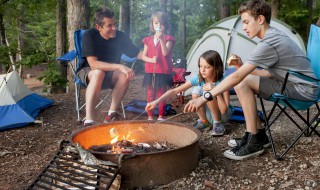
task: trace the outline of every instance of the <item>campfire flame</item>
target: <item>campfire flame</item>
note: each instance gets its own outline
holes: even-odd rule
[[[122,139],[120,139],[120,140],[126,140],[127,141],[134,142],[135,140],[136,139],[132,139],[130,138],[131,134],[130,132],[126,135],[124,135],[123,134]],[[120,138],[120,135],[116,135],[118,136],[113,137],[110,142],[110,144],[113,144],[119,141],[119,137]]]
[[[113,144],[121,140],[125,140],[128,141],[133,142],[136,140],[132,137],[131,137],[133,132],[135,132],[133,131],[130,131],[126,134],[122,135],[122,138],[120,138],[120,134],[118,134],[118,130],[114,127],[109,130],[110,137],[112,138],[110,142],[110,144]],[[144,129],[141,127],[140,127],[136,130],[135,131],[139,131],[144,132]]]
[[[148,151],[153,148],[157,150],[164,150],[168,149],[166,142],[162,143],[160,142],[156,142],[151,145],[147,143],[141,142],[135,144],[134,132],[145,132],[144,128],[142,127],[137,128],[139,129],[132,130],[127,133],[123,134],[119,134],[118,130],[114,127],[109,130],[110,139],[111,137],[110,143],[112,148],[109,152],[109,153],[120,154],[122,153],[129,154],[137,150]]]
[[[129,155],[149,152],[156,151],[163,151],[176,148],[176,146],[165,141],[161,141],[157,142],[158,141],[148,142],[142,142],[134,143],[136,140],[133,133],[136,132],[146,132],[141,128],[137,129],[126,132],[121,132],[125,134],[119,134],[119,133],[116,128],[113,128],[109,130],[109,133],[111,134],[107,134],[110,140],[109,144],[96,145],[92,145],[89,149],[94,151],[101,152],[106,152],[110,154],[129,154]]]

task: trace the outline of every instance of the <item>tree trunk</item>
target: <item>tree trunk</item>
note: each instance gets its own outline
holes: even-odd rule
[[[316,25],[320,27],[320,17],[319,17],[317,22]]]
[[[271,14],[272,18],[277,18],[278,13],[280,4],[280,0],[271,0],[271,10],[272,16]]]
[[[24,16],[24,6],[22,6],[19,11],[20,12],[18,20],[18,25],[19,29],[17,39],[18,43],[16,54],[15,60],[16,58],[16,63],[19,63],[22,59],[22,51],[24,48],[24,44],[23,31],[25,31]],[[18,73],[21,78],[23,77],[23,66],[24,65],[21,64],[17,65],[18,69]]]
[[[160,3],[161,11],[165,13],[166,15],[167,13],[167,0],[161,0]]]
[[[76,30],[83,29],[88,29],[89,27],[90,9],[89,4],[89,0],[68,0],[67,3],[67,27],[68,41],[69,47],[68,51],[70,51],[74,49],[74,44],[73,35]]]
[[[229,0],[220,0],[221,9],[220,10],[220,19],[223,19],[230,16],[230,4]]]
[[[184,58],[182,59],[186,60],[186,56],[187,44],[186,31],[187,33],[186,26],[186,0],[183,0],[183,16],[182,31],[182,36],[183,50],[183,54]]]
[[[130,34],[130,0],[122,0],[120,6],[119,23],[119,30],[123,31],[125,33],[129,36]]]
[[[9,57],[12,70],[16,70],[16,63],[14,58],[12,54],[12,51],[9,50]],[[5,42],[6,40],[6,46],[9,47],[10,47],[10,45],[8,40],[6,37]]]
[[[168,18],[169,26],[168,33],[173,36],[174,36],[174,31],[176,31],[172,29],[173,25],[173,14],[174,16],[173,11],[173,6],[174,6],[173,4],[173,0],[169,0],[169,7]]]
[[[70,51],[75,49],[74,44],[74,39],[73,39],[75,31],[81,29],[88,29],[89,27],[90,9],[89,4],[89,0],[67,0],[67,26],[68,44],[69,46],[68,51]],[[74,83],[70,82],[70,90],[74,92]],[[73,81],[73,77],[72,74],[68,76],[68,81],[69,81]],[[73,72],[68,72],[71,73]]]
[[[4,24],[3,15],[4,14],[0,13],[0,37],[1,41],[0,42],[0,46],[6,46],[6,38]],[[5,73],[7,69],[6,68],[4,64],[2,63],[0,63],[0,74],[3,73]]]
[[[0,46],[6,46],[6,39],[5,28],[4,23],[3,14],[4,13],[0,12],[0,37],[1,41],[0,42]],[[5,65],[7,64],[0,63],[0,74],[2,73],[6,73],[9,68],[9,67]],[[3,7],[4,7],[5,3],[6,3],[10,0],[4,0],[2,1],[0,6]],[[9,58],[7,61],[7,63],[9,63]],[[8,56],[4,56],[6,57],[8,58]]]
[[[67,35],[66,30],[66,15],[67,17],[66,8],[66,0],[57,0],[56,17],[56,53],[57,57],[64,55],[66,52],[66,39]],[[65,62],[56,61],[55,64],[57,68],[59,68],[62,78],[66,79],[67,81],[67,66],[66,68],[67,63]],[[52,89],[51,93],[55,94],[58,93],[64,93],[65,91],[65,87],[61,86],[53,86]]]
[[[306,23],[307,25],[307,32],[308,30],[307,34],[307,38],[306,39],[310,38],[309,37],[310,29],[310,27],[312,23],[313,10],[312,9],[313,4],[313,0],[307,0],[306,7],[307,5],[308,13],[308,22]]]
[[[23,40],[21,36],[21,32],[19,32],[17,41],[18,41],[17,51],[16,56],[16,62],[20,62],[22,59],[21,51],[23,48]],[[18,73],[21,79],[22,77],[23,79],[23,65],[21,64],[16,66],[18,66]],[[22,31],[21,29],[20,27],[20,31]]]

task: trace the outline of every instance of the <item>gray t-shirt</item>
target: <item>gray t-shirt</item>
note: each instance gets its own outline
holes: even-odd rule
[[[305,75],[316,78],[313,71],[309,60],[295,42],[290,39],[286,34],[281,31],[277,30],[276,28],[270,27],[267,31],[264,38],[259,42],[251,54],[250,57],[246,63],[252,64],[264,69],[268,70],[275,79],[279,81],[284,81],[285,76],[288,70],[297,71]],[[288,80],[294,84],[295,88],[300,94],[308,99],[313,100],[317,100],[319,91],[319,86],[316,84],[308,82],[292,75],[291,74]]]

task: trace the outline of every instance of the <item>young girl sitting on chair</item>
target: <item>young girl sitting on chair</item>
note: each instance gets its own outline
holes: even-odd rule
[[[222,60],[218,52],[210,50],[203,53],[198,60],[199,72],[198,76],[193,77],[191,80],[173,89],[171,89],[165,93],[159,98],[147,104],[145,110],[150,111],[154,109],[158,103],[166,99],[190,88],[193,87],[192,96],[193,99],[203,95],[207,100],[213,97],[206,97],[206,92],[210,90],[223,80],[224,77],[223,74],[224,69]],[[227,122],[230,118],[233,112],[233,108],[230,104],[230,91],[225,91],[224,93],[219,95],[212,101],[208,101],[206,105],[200,108],[197,112],[199,118],[194,126],[199,129],[203,129],[209,127],[210,123],[214,126],[210,135],[217,136],[222,136],[225,132],[225,128],[223,123]]]

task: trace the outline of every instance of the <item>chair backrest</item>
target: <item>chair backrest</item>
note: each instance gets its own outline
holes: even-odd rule
[[[307,55],[310,60],[313,71],[314,71],[317,78],[318,79],[320,79],[320,27],[315,25],[311,25],[310,30],[307,48]]]
[[[182,83],[186,82],[185,78],[185,74],[186,70],[185,68],[181,68],[173,67],[172,70],[174,74],[173,77],[173,82],[176,83]]]
[[[81,29],[74,32],[74,39],[75,49],[77,54],[77,58],[76,69],[75,67],[76,73],[80,67],[81,69],[82,59],[82,42],[83,36],[86,30]],[[136,57],[132,58],[127,56],[128,55],[122,54],[121,59],[126,62],[130,63],[134,63],[135,62],[137,58]]]
[[[77,62],[75,66],[75,71],[77,72],[81,66],[82,62],[82,42],[83,36],[86,30],[83,30],[81,29],[74,32],[74,42],[75,48],[77,55]]]

